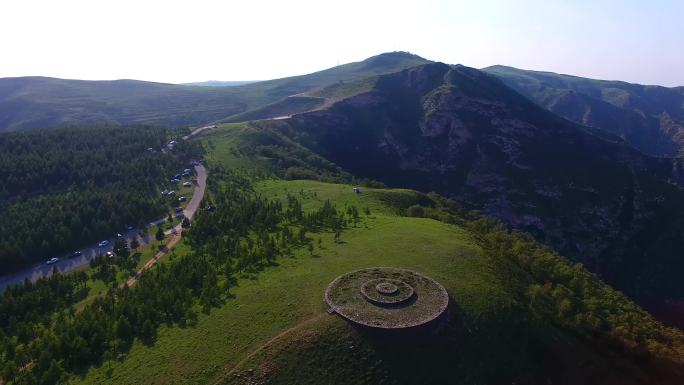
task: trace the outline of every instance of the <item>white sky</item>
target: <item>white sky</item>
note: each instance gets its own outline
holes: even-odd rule
[[[649,84],[684,85],[684,0],[419,0],[410,1],[356,0],[331,1],[285,0],[278,1],[144,0],[0,0],[0,77],[36,75],[85,79],[110,79],[125,78],[169,82],[267,79],[307,73],[393,50],[409,51],[429,59],[478,67],[500,64],[606,79],[615,79]]]

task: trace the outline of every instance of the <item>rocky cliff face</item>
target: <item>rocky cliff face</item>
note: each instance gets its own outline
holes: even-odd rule
[[[683,245],[677,234],[684,226],[684,194],[666,179],[672,178],[673,161],[651,158],[635,150],[617,137],[576,125],[537,106],[489,74],[470,68],[436,63],[381,77],[374,90],[344,100],[325,110],[299,115],[290,119],[286,133],[297,136],[302,143],[356,175],[374,178],[392,185],[442,193],[499,218],[516,228],[527,231],[570,258],[582,262],[613,284],[637,298],[662,297],[684,295],[684,287],[670,269],[684,266],[680,252]]]
[[[507,84],[543,107],[574,122],[593,127],[612,133],[624,139],[637,149],[655,156],[671,156],[684,154],[684,89],[642,85],[616,81],[603,81],[545,72],[520,70],[515,68],[502,66],[493,66],[483,70],[498,77]]]

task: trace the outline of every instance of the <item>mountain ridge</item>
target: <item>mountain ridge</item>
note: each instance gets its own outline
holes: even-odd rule
[[[621,139],[613,138],[599,130],[583,127],[539,107],[492,75],[469,67],[432,63],[381,76],[373,90],[346,98],[325,109],[298,114],[282,122],[265,123],[355,175],[376,179],[389,184],[445,194],[469,206],[499,218],[514,227],[531,233],[563,254],[583,263],[613,284],[636,298],[647,300],[684,294],[676,278],[661,268],[665,265],[679,267],[683,262],[676,252],[682,246],[673,233],[682,220],[674,207],[684,208],[684,192],[666,181],[674,177],[672,159],[646,156]],[[657,259],[652,263],[644,259],[643,253]]]
[[[684,150],[684,87],[670,87],[635,84],[622,81],[598,80],[550,72],[522,70],[512,67],[499,65],[486,68],[482,70],[500,78],[508,85],[543,107],[580,124],[596,127],[615,134],[625,139],[635,147],[649,154],[659,156],[673,156],[682,155]]]
[[[41,77],[7,78],[0,79],[0,131],[75,125],[145,124],[183,126],[209,123],[274,102],[282,98],[336,82],[352,80],[382,73],[392,72],[428,61],[418,56],[401,52],[379,54],[359,62],[350,63],[305,75],[253,83],[231,87],[212,87],[190,86],[132,80],[94,81],[61,79]]]

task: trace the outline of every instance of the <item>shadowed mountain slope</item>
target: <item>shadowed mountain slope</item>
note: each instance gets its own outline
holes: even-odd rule
[[[393,52],[372,57],[360,62],[346,64],[311,74],[229,87],[210,87],[166,84],[131,80],[97,81],[72,80],[38,77],[0,78],[0,131],[71,125],[120,124],[189,125],[208,123],[269,104],[291,95],[297,94],[330,84],[396,71],[429,62],[423,58],[403,52]]]
[[[634,84],[618,81],[604,81],[546,72],[524,70],[503,66],[492,66],[482,70],[498,77],[508,85],[542,106],[570,120],[607,131],[622,137],[635,147],[646,153],[658,156],[681,154],[684,150],[684,87],[676,87],[672,88]]]
[[[472,68],[434,63],[379,77],[373,89],[342,100],[323,110],[296,115],[285,121],[266,123],[357,176],[374,178],[395,186],[403,186],[445,194],[503,220],[514,227],[529,232],[561,253],[585,264],[608,281],[636,298],[645,300],[684,296],[684,288],[677,273],[684,265],[680,252],[684,245],[679,235],[684,229],[684,193],[677,186],[665,181],[673,175],[673,160],[646,156],[611,134],[574,124],[539,107],[492,76]]]

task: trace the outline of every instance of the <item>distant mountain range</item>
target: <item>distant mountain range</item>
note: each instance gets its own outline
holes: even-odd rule
[[[198,82],[185,83],[181,83],[181,85],[196,86],[219,87],[223,87],[238,86],[258,82],[260,82],[256,80],[250,81],[225,81],[212,80],[208,81]]]
[[[617,81],[596,80],[548,72],[530,71],[503,66],[492,66],[483,70],[500,78],[508,85],[542,106],[568,119],[581,124],[602,129],[615,134],[626,140],[635,147],[646,153],[658,156],[684,155],[684,87],[669,88],[658,86],[647,86]]]
[[[684,192],[677,186],[666,181],[675,178],[673,159],[647,156],[613,134],[574,123],[541,108],[486,72],[467,67],[432,63],[373,78],[345,97],[315,111],[297,114],[289,119],[264,121],[259,126],[280,132],[355,175],[380,180],[392,186],[402,186],[445,194],[469,206],[501,219],[513,227],[530,233],[570,258],[582,262],[609,282],[638,299],[647,300],[684,296],[684,287],[678,273],[684,268],[684,238]]]
[[[418,56],[401,52],[395,52],[375,56],[360,62],[347,64],[311,74],[229,87],[216,87],[177,85],[130,80],[100,81],[69,80],[40,77],[0,78],[0,131],[18,130],[28,128],[46,128],[58,126],[104,124],[149,124],[179,126],[209,123],[271,103],[285,97],[303,92],[332,83],[397,71],[428,62]]]
[[[530,233],[567,256],[585,264],[615,286],[644,301],[684,297],[684,287],[678,275],[683,268],[684,194],[677,184],[683,180],[681,157],[684,141],[682,132],[684,89],[647,86],[596,80],[496,66],[482,70],[433,62],[405,52],[393,52],[307,75],[227,87],[176,85],[125,80],[101,82],[39,78],[0,78],[0,128],[10,130],[66,125],[138,123],[176,125],[263,120],[258,127],[284,135],[357,176],[373,178],[393,185],[440,192]]]

